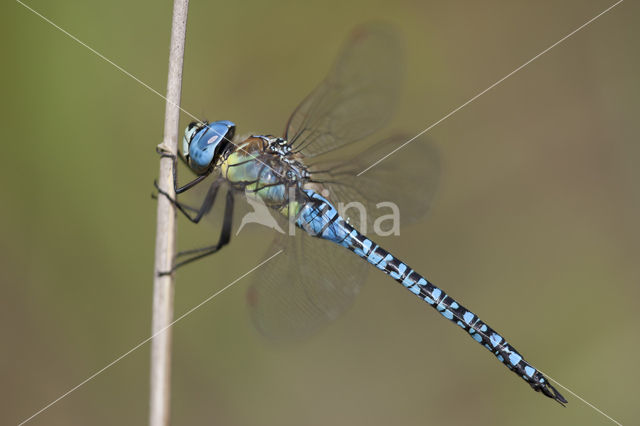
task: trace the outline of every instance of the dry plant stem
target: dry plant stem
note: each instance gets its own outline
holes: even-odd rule
[[[173,319],[174,279],[173,275],[160,275],[159,271],[167,271],[171,269],[175,252],[176,214],[174,207],[166,197],[158,197],[153,298],[152,340],[151,345],[150,394],[150,413],[149,422],[150,426],[168,426],[170,417],[170,377],[172,330],[169,326]],[[188,0],[174,0],[169,63],[164,130],[164,135],[161,147],[166,152],[177,154],[179,123],[179,110],[188,5]],[[160,166],[158,183],[161,189],[175,197],[172,175],[173,161],[163,156],[160,160]]]

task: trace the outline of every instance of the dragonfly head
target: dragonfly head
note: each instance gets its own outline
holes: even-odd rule
[[[205,121],[199,122],[193,122],[189,124],[184,133],[182,154],[190,168],[198,174],[205,174],[211,171],[220,156],[231,143],[235,132],[235,123],[226,120],[209,123]]]

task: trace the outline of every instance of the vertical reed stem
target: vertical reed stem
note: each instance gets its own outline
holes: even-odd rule
[[[154,277],[152,331],[150,381],[150,407],[149,426],[168,426],[170,418],[170,377],[172,330],[169,326],[173,319],[174,279],[173,275],[159,275],[159,271],[167,271],[171,269],[175,253],[176,213],[174,207],[165,197],[158,196]],[[181,87],[188,4],[188,0],[174,0],[172,23],[163,142],[161,148],[166,152],[177,154]],[[166,192],[175,197],[172,175],[173,163],[171,159],[162,157],[160,161],[158,185]]]

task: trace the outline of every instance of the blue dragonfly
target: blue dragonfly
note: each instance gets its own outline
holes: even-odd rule
[[[274,259],[261,268],[260,280],[249,288],[248,299],[255,325],[263,334],[277,338],[284,335],[305,335],[319,328],[336,317],[350,305],[364,277],[369,264],[382,271],[459,327],[495,355],[498,360],[529,384],[533,389],[562,404],[567,402],[542,373],[526,361],[520,353],[492,328],[430,281],[359,231],[369,220],[347,219],[337,208],[339,202],[360,201],[368,211],[380,200],[395,200],[402,208],[403,218],[418,217],[428,208],[438,165],[432,152],[420,157],[415,169],[386,160],[361,176],[357,173],[392,149],[400,142],[397,136],[375,143],[364,142],[387,123],[397,102],[403,62],[401,44],[395,32],[382,25],[369,25],[355,31],[346,43],[326,79],[304,99],[289,118],[283,138],[267,135],[235,136],[235,123],[228,121],[194,121],[185,129],[181,158],[197,176],[182,187],[177,184],[177,156],[164,152],[160,153],[174,160],[174,183],[176,194],[183,193],[212,176],[200,207],[190,207],[172,198],[156,186],[160,194],[167,196],[190,221],[197,223],[211,211],[221,187],[227,187],[221,234],[215,245],[178,253],[173,269],[217,252],[231,240],[235,198],[245,197],[261,203],[285,222],[284,229],[301,230],[278,237],[276,244],[286,244],[284,260]],[[340,246],[356,255],[346,257]]]

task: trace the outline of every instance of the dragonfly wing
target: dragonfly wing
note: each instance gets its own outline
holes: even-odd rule
[[[334,243],[307,235],[297,228],[295,236],[280,234],[269,253],[281,248],[285,252],[264,266],[260,277],[251,285],[247,296],[252,319],[257,329],[264,335],[274,340],[295,340],[311,335],[332,321],[350,306],[369,269],[367,264]],[[365,217],[370,230],[378,203],[386,201],[396,203],[400,212],[401,224],[405,224],[424,216],[428,210],[436,190],[440,174],[439,154],[433,144],[424,137],[386,159],[360,176],[358,174],[408,139],[402,135],[386,139],[363,150],[354,144],[352,154],[337,160],[324,160],[319,156],[311,166],[313,180],[317,178],[329,192],[329,199],[339,206],[354,201],[361,202],[368,213]],[[357,227],[362,226],[357,216],[350,222]],[[288,225],[282,225],[286,232]]]
[[[354,31],[344,46],[330,73],[320,85],[308,95],[296,109],[290,118],[286,128],[285,137],[292,145],[294,150],[310,157],[328,152],[346,144],[362,139],[385,125],[390,118],[397,102],[404,63],[401,44],[397,35],[391,28],[382,24],[371,24]]]
[[[318,238],[311,237],[298,229],[295,236],[283,235],[273,245],[270,252],[274,252],[279,248],[283,249],[282,255],[278,256],[263,267],[260,276],[252,284],[247,293],[247,299],[252,320],[259,332],[271,340],[284,341],[298,340],[312,335],[336,318],[351,306],[361,284],[366,278],[368,265],[335,244]]]
[[[410,224],[425,216],[430,208],[438,187],[441,173],[439,154],[435,145],[425,137],[419,138],[403,149],[396,152],[361,174],[365,170],[408,140],[409,136],[396,135],[381,141],[362,150],[354,150],[358,153],[339,160],[317,161],[310,166],[313,180],[322,184],[328,191],[328,197],[339,209],[353,203],[359,203],[364,209],[364,218],[360,217],[357,206],[342,211],[350,219],[350,223],[364,233],[371,228],[379,213],[392,203],[397,207],[402,225]]]

